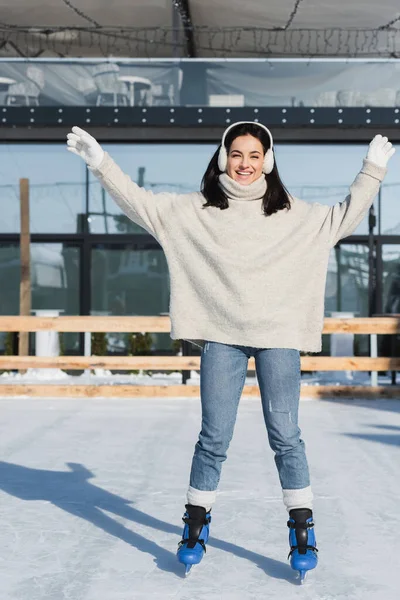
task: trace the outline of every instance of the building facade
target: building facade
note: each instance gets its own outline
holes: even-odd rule
[[[265,61],[201,61],[187,64],[183,61],[70,61],[39,61],[34,64],[4,60],[0,65],[2,126],[0,130],[0,205],[0,314],[5,315],[19,314],[19,179],[28,177],[30,188],[31,258],[32,266],[32,309],[58,309],[62,314],[159,315],[169,312],[169,277],[164,252],[152,235],[127,219],[78,157],[66,151],[66,136],[73,123],[88,129],[134,181],[155,192],[165,190],[183,192],[198,190],[204,172],[225,127],[233,121],[259,119],[274,133],[276,161],[283,181],[292,194],[308,201],[330,204],[343,201],[368,149],[368,143],[377,132],[387,135],[395,145],[398,140],[398,118],[400,95],[392,78],[398,67],[397,62],[357,62],[346,67],[340,62],[324,65],[317,61],[311,68],[305,62]],[[334,311],[349,311],[360,317],[378,313],[398,313],[400,266],[400,152],[391,159],[388,174],[369,214],[350,237],[343,240],[332,250],[325,294],[326,317]],[[155,354],[174,352],[169,334],[152,334]],[[64,334],[64,350],[69,354],[82,352],[82,338],[77,334]],[[108,335],[109,353],[127,353],[126,335]],[[357,336],[357,353],[368,354],[368,336]],[[324,336],[323,353],[329,354],[329,336]],[[5,350],[5,335],[0,340],[0,352]],[[376,77],[382,78],[376,93]]]

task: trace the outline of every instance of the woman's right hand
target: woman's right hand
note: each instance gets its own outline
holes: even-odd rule
[[[72,127],[72,133],[67,134],[67,140],[68,150],[84,159],[88,166],[92,168],[96,168],[100,166],[104,156],[104,151],[100,145],[95,139],[94,137],[84,130],[76,126]]]

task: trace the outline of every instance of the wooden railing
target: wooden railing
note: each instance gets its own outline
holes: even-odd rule
[[[371,372],[371,386],[339,385],[302,385],[301,397],[323,397],[342,396],[375,398],[379,397],[400,398],[400,386],[377,386],[377,371],[400,371],[400,357],[376,357],[377,335],[400,333],[400,317],[376,317],[343,319],[325,318],[323,334],[340,333],[369,334],[371,338],[371,357],[345,357],[301,356],[301,371],[331,371],[342,370]],[[47,331],[88,333],[93,332],[170,332],[170,320],[168,316],[125,317],[111,316],[62,316],[58,317],[4,316],[0,318],[0,332],[26,332]],[[124,370],[140,369],[174,371],[200,369],[200,356],[62,356],[52,357],[30,356],[0,356],[0,370],[36,368],[56,368],[70,370],[92,369],[97,368]],[[61,385],[37,383],[4,384],[0,383],[0,396],[63,397],[67,396],[80,397],[106,396],[111,397],[158,396],[199,396],[199,385],[111,385],[73,384]],[[244,385],[243,395],[259,396],[258,385]],[[248,361],[248,370],[255,370],[255,361],[253,357]]]

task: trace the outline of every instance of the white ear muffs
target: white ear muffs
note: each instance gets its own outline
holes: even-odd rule
[[[268,133],[270,140],[270,147],[267,151],[264,158],[263,167],[263,173],[268,174],[273,170],[274,164],[273,144],[273,140],[272,135],[268,128],[262,124],[254,121],[243,121],[234,123],[227,128],[223,134],[221,142],[221,146],[218,157],[218,167],[220,171],[225,172],[227,165],[227,153],[225,143],[226,136],[230,129],[240,124],[244,124],[248,123],[257,125],[264,129]]]

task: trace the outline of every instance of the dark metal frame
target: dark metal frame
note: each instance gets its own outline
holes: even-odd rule
[[[229,108],[204,106],[142,107],[47,106],[37,107],[0,107],[0,128],[21,127],[33,128],[40,127],[54,127],[61,128],[79,123],[88,127],[140,127],[144,130],[149,127],[193,127],[198,128],[227,126],[235,121],[250,120],[258,120],[271,126],[287,129],[295,127],[306,127],[310,130],[318,127],[341,129],[357,127],[370,128],[379,126],[392,127],[400,130],[400,107],[344,107],[340,108],[306,107],[235,107]]]
[[[91,250],[96,246],[100,245],[125,248],[129,246],[136,250],[158,250],[162,251],[162,247],[158,243],[152,236],[144,234],[91,234],[86,226],[86,230],[80,233],[31,234],[31,243],[52,243],[65,244],[71,247],[78,248],[80,253],[79,292],[79,311],[81,315],[90,315],[91,305]],[[8,244],[19,245],[20,238],[19,234],[0,233],[0,244]],[[80,334],[80,353],[83,354],[84,344],[84,334]],[[83,221],[87,223],[87,218]]]
[[[182,24],[184,30],[186,45],[186,53],[188,58],[193,58],[197,55],[196,51],[194,31],[189,0],[175,0],[175,6],[179,12]]]

